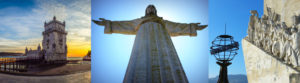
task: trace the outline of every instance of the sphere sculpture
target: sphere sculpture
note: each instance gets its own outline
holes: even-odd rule
[[[228,35],[221,35],[217,37],[216,37],[214,41],[212,41],[212,45],[210,49],[211,49],[210,51],[211,55],[212,55],[218,60],[217,63],[221,67],[220,71],[219,80],[218,78],[218,83],[228,83],[227,70],[227,66],[228,66],[232,63],[230,62],[235,56],[236,54],[237,56],[237,51],[239,46],[238,42],[234,41],[232,36]]]
[[[220,61],[230,61],[235,57],[233,56],[237,55],[237,51],[239,48],[238,49],[239,45],[238,42],[234,41],[232,36],[228,35],[221,35],[217,37],[216,37],[214,41],[212,41],[211,51],[210,51],[212,55],[214,55],[217,60]]]

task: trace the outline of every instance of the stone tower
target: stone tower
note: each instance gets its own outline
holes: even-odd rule
[[[41,48],[40,43],[37,48],[38,51],[41,51]]]
[[[28,52],[28,48],[26,46],[25,50],[25,54],[29,53]]]
[[[45,52],[44,57],[45,61],[50,62],[56,61],[54,62],[60,61],[64,61],[68,58],[66,58],[67,52],[66,38],[67,32],[65,30],[65,22],[61,22],[55,19],[57,18],[54,16],[52,21],[48,22],[49,23],[45,22],[44,25],[45,32],[44,30],[43,34],[43,41],[42,43],[43,49]]]

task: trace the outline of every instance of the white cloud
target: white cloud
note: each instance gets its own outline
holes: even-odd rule
[[[1,38],[0,36],[0,52],[16,52],[23,53],[25,48],[26,47],[34,49],[36,49],[38,44],[42,41],[42,38],[36,38],[22,39],[15,41],[17,40],[12,40],[5,38]]]
[[[71,0],[63,1],[63,2],[59,0],[37,0],[35,1],[36,5],[34,9],[33,7],[28,13],[2,16],[0,22],[0,52],[3,51],[8,51],[3,48],[7,47],[16,48],[25,47],[27,44],[23,42],[26,41],[31,41],[32,45],[36,45],[41,42],[42,38],[42,32],[44,29],[43,25],[45,21],[50,22],[48,21],[52,20],[53,16],[56,16],[57,20],[64,21],[66,22],[66,30],[68,31],[67,40],[70,41],[91,42],[90,40],[91,32],[90,27],[91,9],[90,0]],[[17,9],[19,10],[21,8],[5,8],[2,10],[1,8],[0,12],[8,9]],[[32,42],[33,40],[38,42]],[[0,14],[4,14],[3,12]]]

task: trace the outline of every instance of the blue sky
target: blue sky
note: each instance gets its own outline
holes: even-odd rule
[[[60,21],[66,21],[66,29],[68,33],[67,37],[68,51],[68,56],[81,56],[86,54],[90,50],[91,38],[90,18],[91,18],[91,0],[62,0],[64,1],[58,0],[0,0],[0,18],[1,16],[0,25],[0,52],[14,52],[23,53],[26,46],[29,48],[36,49],[37,45],[41,44],[42,38],[42,33],[44,30],[44,21],[49,22],[55,16]],[[80,53],[77,51],[82,51]],[[72,53],[76,51],[76,53]]]
[[[28,1],[22,0],[8,0],[10,1],[4,0],[0,0],[1,3],[0,4],[1,5],[0,8],[0,9],[13,6],[16,7],[21,7],[25,9],[31,9],[34,5],[35,7],[35,3],[34,0],[26,0]],[[17,12],[15,11],[7,11],[10,12]]]
[[[247,35],[247,31],[250,14],[250,10],[257,10],[260,16],[261,15],[263,14],[263,0],[210,0],[209,3],[209,32],[209,40],[210,42],[215,39],[218,35],[224,34],[224,27],[226,22],[227,28],[227,34],[231,35],[233,36],[235,41],[238,41],[240,45],[240,49],[232,62],[232,63],[228,68],[228,74],[246,74],[246,72],[241,44],[241,40]],[[214,77],[219,75],[219,71],[220,69],[219,67],[216,63],[216,58],[210,55],[209,58],[209,78]],[[211,46],[211,43],[209,43],[209,46]]]
[[[105,18],[113,21],[120,20],[129,20],[142,17],[145,13],[146,6],[150,4],[155,4],[159,16],[163,17],[164,19],[176,22],[189,23],[196,22],[200,22],[203,24],[208,24],[208,0],[200,0],[196,1],[194,0],[188,1],[184,0],[178,1],[180,0],[167,0],[163,1],[157,0],[146,0],[120,1],[110,0],[112,1],[104,0],[106,1],[98,0],[92,0],[92,19]],[[104,34],[104,27],[92,23],[92,60],[92,82],[114,83],[118,83],[122,82],[125,74],[129,59],[132,49],[134,41],[135,35],[111,34]],[[202,83],[208,82],[208,51],[208,34],[209,26],[206,30],[198,31],[198,36],[194,37],[184,36],[172,37],[172,40],[189,81],[189,82],[194,83]]]

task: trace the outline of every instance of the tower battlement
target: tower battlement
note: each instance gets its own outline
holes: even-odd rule
[[[65,26],[65,21],[62,22],[57,20],[55,16],[54,16],[52,20],[47,23],[47,22],[44,23],[44,27],[45,27],[53,23],[56,23],[60,25]]]
[[[44,30],[43,35],[49,34],[49,33],[53,32],[57,32],[63,34],[67,34],[67,32],[65,30],[65,22],[61,22],[55,19],[57,18],[54,16],[52,21],[48,22],[49,23],[45,22],[44,25],[45,32]]]

